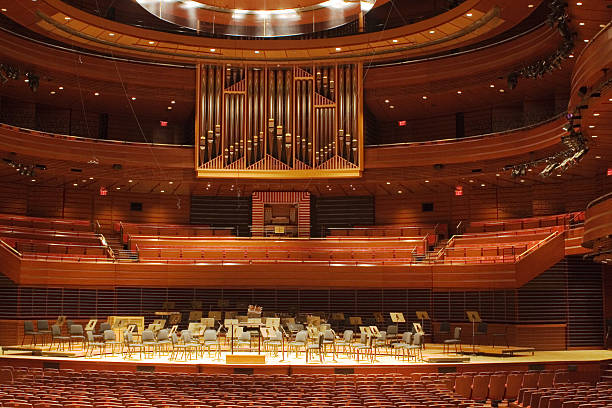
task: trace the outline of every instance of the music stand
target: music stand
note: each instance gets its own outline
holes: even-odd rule
[[[475,355],[476,354],[475,347],[475,325],[476,323],[480,323],[482,321],[479,315],[479,311],[466,311],[466,314],[468,319],[472,324],[472,351]]]
[[[362,322],[362,318],[358,316],[353,317],[352,315],[350,318],[349,316],[349,323],[352,327],[353,325],[355,329],[359,326],[363,324]]]
[[[390,315],[392,322],[397,323],[406,323],[403,313],[399,312],[391,312]]]
[[[280,325],[280,318],[273,317],[269,317],[267,318],[266,319],[266,327],[278,329]]]
[[[201,318],[200,321],[205,327],[206,328],[214,328],[215,324],[215,319],[211,317],[207,317],[209,318]]]
[[[430,320],[430,318],[427,311],[416,311],[416,317],[421,320],[421,326],[424,327],[424,321],[426,320]]]
[[[97,319],[90,319],[87,324],[85,328],[85,332],[90,331],[92,331],[93,332],[96,325],[98,321]]]
[[[201,321],[199,320],[201,319],[203,314],[202,311],[194,310],[192,311],[190,311],[188,320],[191,322]]]

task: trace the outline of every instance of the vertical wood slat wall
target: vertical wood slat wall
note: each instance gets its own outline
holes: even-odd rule
[[[392,289],[348,289],[206,288],[180,288],[150,288],[120,287],[105,289],[34,287],[18,287],[6,278],[0,279],[0,319],[28,319],[43,318],[54,319],[59,315],[66,315],[71,318],[105,317],[109,315],[145,315],[150,322],[154,317],[153,312],[161,309],[164,301],[176,302],[176,310],[189,311],[193,300],[202,301],[204,311],[215,310],[230,310],[245,311],[248,304],[258,304],[264,307],[264,312],[317,313],[343,312],[348,316],[372,317],[373,312],[382,312],[388,318],[388,312],[404,312],[409,321],[415,320],[415,311],[427,310],[435,321],[466,322],[465,310],[478,310],[486,322],[532,323],[537,324],[559,323],[567,325],[568,347],[600,346],[603,342],[604,307],[602,281],[602,266],[586,261],[577,255],[566,258],[535,279],[517,290],[439,291],[431,288],[415,289],[396,288]]]

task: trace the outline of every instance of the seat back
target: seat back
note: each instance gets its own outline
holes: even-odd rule
[[[49,325],[47,320],[38,320],[37,323],[37,328],[39,331],[44,330],[49,330]]]
[[[95,341],[94,338],[92,331],[88,331],[86,332],[87,340],[89,343],[93,343]]]
[[[34,325],[32,321],[27,320],[25,321],[24,322],[24,331],[26,332],[30,332],[34,331]]]
[[[453,336],[455,340],[460,340],[461,336],[462,328],[460,327],[455,327],[454,332],[454,336]]]
[[[143,330],[141,337],[143,342],[148,342],[155,341],[155,336],[153,332],[153,331],[146,329],[148,330]]]
[[[304,330],[302,330],[296,334],[295,341],[298,342],[306,343],[308,336],[308,331]]]
[[[516,400],[518,397],[519,391],[521,387],[523,380],[523,373],[512,373],[508,375],[506,381],[506,390],[504,398],[511,400]]]
[[[490,377],[489,384],[489,398],[493,401],[500,401],[503,399],[504,395],[506,379],[506,374],[495,374]]]
[[[472,394],[471,399],[478,401],[486,401],[488,396],[489,376],[487,375],[477,375],[473,378],[472,389]]]
[[[103,338],[105,342],[111,341],[115,341],[116,340],[114,331],[112,330],[105,330],[103,334]]]
[[[169,339],[169,333],[167,329],[163,329],[159,331],[157,335],[157,340],[160,341],[165,341]]]
[[[345,330],[343,334],[343,338],[346,343],[350,343],[352,341],[354,334],[353,330]]]
[[[83,328],[82,326],[77,324],[72,324],[69,329],[70,335],[83,335]]]
[[[465,398],[470,398],[472,390],[472,384],[473,378],[470,376],[463,375],[456,377],[455,382],[455,393]]]
[[[194,340],[193,339],[191,332],[188,330],[182,330],[181,333],[181,338],[184,343],[190,343]]]
[[[212,329],[206,329],[204,333],[204,341],[216,341],[217,339],[217,334],[216,330]]]
[[[61,329],[59,325],[55,324],[53,324],[51,330],[52,328],[52,336],[55,337],[61,336]]]
[[[408,331],[407,331],[403,333],[402,338],[402,343],[409,344],[411,344],[412,338],[412,333]]]

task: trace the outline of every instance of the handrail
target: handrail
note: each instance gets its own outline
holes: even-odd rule
[[[0,224],[0,232],[13,234],[18,235],[38,235],[42,237],[61,237],[84,238],[94,238],[98,235],[93,232],[89,231],[69,231],[55,230],[37,229],[32,227],[10,226],[5,226]],[[31,230],[22,230],[25,228],[29,228]]]
[[[531,217],[519,218],[513,218],[502,220],[490,220],[478,221],[470,222],[470,226],[478,227],[483,226],[513,225],[518,224],[522,224],[526,222],[530,222],[537,221],[541,222],[545,221],[554,220],[557,222],[557,226],[562,225],[557,221],[562,220],[564,225],[566,225],[569,219],[575,219],[576,216],[579,216],[585,212],[583,211],[576,211],[572,212],[552,215]],[[543,227],[533,227],[536,228],[544,228],[548,226]]]
[[[98,236],[102,244],[106,249],[107,255],[114,260],[116,260],[116,258],[113,250],[108,244],[103,234],[99,234],[99,236]]]
[[[0,246],[6,248],[16,256],[17,256],[20,258],[24,257],[23,256],[21,252],[20,252],[15,248],[8,244],[1,238],[0,239]]]
[[[536,244],[529,248],[525,251],[517,256],[517,261],[531,254],[544,245],[549,242],[554,238],[561,234],[563,232],[558,231],[554,231],[554,232],[544,239],[536,243]]]
[[[509,133],[519,132],[530,129],[536,128],[545,124],[553,122],[558,119],[567,115],[567,110],[552,117],[537,123],[521,127],[498,132],[494,132],[471,136],[463,137],[459,139],[455,138],[430,140],[426,141],[410,142],[401,142],[385,144],[371,145],[366,145],[367,148],[381,148],[401,146],[423,145],[427,145],[470,141],[474,141],[493,136],[497,136]]]
[[[524,236],[533,235],[538,233],[551,232],[563,226],[558,225],[556,226],[545,227],[541,227],[526,229],[521,229],[505,231],[498,231],[484,232],[470,233],[459,235],[453,235],[452,239],[461,238],[481,238],[494,237],[498,238],[516,236]]]
[[[591,208],[591,207],[609,199],[612,199],[612,192],[610,192],[593,200],[588,204],[586,208],[587,210]]]

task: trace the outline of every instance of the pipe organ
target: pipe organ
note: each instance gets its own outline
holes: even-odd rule
[[[199,177],[291,178],[334,177],[357,177],[361,174],[363,159],[362,84],[362,68],[360,64],[341,64],[322,66],[262,66],[212,65],[200,64],[198,68],[196,124],[196,170]]]

